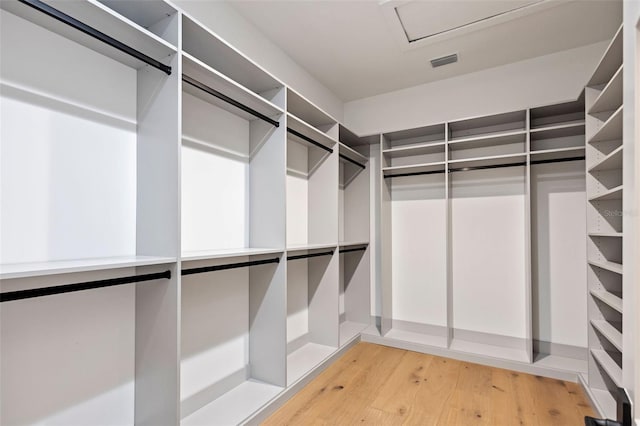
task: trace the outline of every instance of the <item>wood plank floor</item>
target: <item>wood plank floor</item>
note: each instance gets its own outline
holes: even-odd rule
[[[263,423],[265,425],[339,425],[362,424],[393,425],[492,425],[505,425],[576,426],[584,424],[584,415],[595,415],[579,384],[500,369],[362,342],[352,348]]]

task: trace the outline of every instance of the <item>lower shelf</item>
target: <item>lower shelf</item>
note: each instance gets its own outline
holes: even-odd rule
[[[443,348],[447,348],[447,340],[445,336],[440,336],[421,333],[393,328],[384,336],[387,338],[410,342],[425,345]]]
[[[451,343],[450,348],[451,350],[469,353],[502,359],[527,363],[530,361],[526,350],[522,349],[491,345],[463,340],[454,338]]]
[[[617,403],[613,395],[609,391],[605,390],[595,389],[591,388],[590,391],[603,416],[612,419],[616,418],[617,407]]]
[[[312,343],[308,343],[287,356],[287,386],[288,386],[294,383],[336,351],[336,348],[328,346]]]
[[[588,370],[588,361],[579,359],[546,354],[535,354],[533,365],[535,366],[552,369],[587,374]]]
[[[256,381],[248,380],[205,406],[182,420],[181,425],[185,426],[216,425],[239,424],[283,391],[284,388]]]
[[[340,324],[339,337],[340,335],[340,346],[343,346],[360,334],[363,330],[369,326],[369,324],[355,322],[349,321],[345,321]]]
[[[598,364],[602,367],[609,377],[614,383],[617,387],[622,387],[622,370],[609,354],[606,351],[597,349],[592,349],[591,353]]]

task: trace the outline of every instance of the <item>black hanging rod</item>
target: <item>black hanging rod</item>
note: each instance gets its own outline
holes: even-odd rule
[[[361,251],[365,251],[367,249],[366,245],[365,247],[352,248],[344,249],[340,249],[339,252],[340,254],[345,253]]]
[[[170,75],[172,70],[170,66],[164,64],[127,45],[80,21],[62,12],[39,0],[19,0],[20,2],[33,8],[67,25],[92,37],[108,45],[145,63]]]
[[[168,270],[163,272],[139,275],[85,282],[56,286],[46,287],[24,290],[0,293],[0,302],[4,302],[45,296],[108,287],[160,279],[171,279],[171,272]]]
[[[183,276],[210,272],[240,268],[273,263],[279,263],[279,257],[276,258],[236,263],[220,265],[216,265],[204,267],[193,268],[189,269],[184,269],[180,272]]]
[[[330,250],[330,251],[315,253],[306,254],[300,255],[289,256],[288,255],[287,260],[294,260],[310,258],[324,256],[333,255],[334,250]]]
[[[182,80],[188,84],[219,99],[240,109],[272,125],[279,128],[279,122],[249,107],[214,89],[188,76],[183,74]]]
[[[339,157],[365,170],[366,166],[350,158],[343,154],[339,154]]]
[[[288,127],[286,131],[312,144],[330,153],[333,153],[333,149],[325,146],[308,137],[297,131],[293,129]]]
[[[479,166],[475,166],[460,168],[456,168],[448,169],[449,173],[466,171],[481,170],[500,168],[515,167],[525,166],[527,162],[519,162],[517,163],[503,164]],[[544,164],[577,161],[584,160],[585,156],[579,156],[573,157],[530,161],[530,165],[535,165]],[[385,176],[385,178],[403,177],[412,176],[445,173],[445,170],[437,170],[433,171],[419,172],[400,174]]]

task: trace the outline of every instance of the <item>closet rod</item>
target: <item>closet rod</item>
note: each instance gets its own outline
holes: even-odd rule
[[[521,162],[517,163],[503,164],[480,166],[477,166],[449,169],[449,173],[466,171],[481,170],[500,168],[515,167],[525,166],[527,162]],[[584,160],[585,156],[580,156],[576,157],[572,157],[553,159],[529,161],[531,165],[535,165],[544,164],[577,161]],[[419,172],[400,174],[385,176],[385,178],[403,177],[412,176],[445,173],[445,170],[437,170],[435,171]]]
[[[357,247],[359,248],[355,248],[343,249],[339,250],[339,254],[346,253],[360,251],[364,251],[368,248],[366,247]]]
[[[279,122],[247,106],[202,83],[188,76],[183,74],[182,79],[185,82],[200,90],[213,96],[246,112],[276,127],[279,127]]]
[[[339,154],[339,157],[363,169],[367,168],[366,167],[366,166],[350,158],[343,154]]]
[[[58,10],[39,0],[19,0],[20,2],[33,8],[40,12],[45,14],[108,45],[149,65],[170,75],[172,70],[170,66],[164,64],[127,45],[78,20]]]
[[[274,263],[279,263],[280,259],[277,257],[275,258],[237,263],[236,263],[194,268],[188,269],[183,269],[181,272],[181,276],[190,275],[203,273],[224,270],[254,266],[267,264]]]
[[[154,280],[161,279],[171,279],[171,272],[168,270],[163,272],[139,275],[85,282],[56,286],[46,287],[24,290],[0,293],[0,302],[4,302],[45,296],[94,289],[127,284]]]
[[[325,146],[308,137],[297,131],[288,127],[287,130],[290,133],[314,145],[330,153],[333,153],[333,149]]]
[[[289,256],[288,255],[287,260],[293,260],[304,259],[308,258],[324,256],[333,255],[334,250],[324,252],[299,255]]]

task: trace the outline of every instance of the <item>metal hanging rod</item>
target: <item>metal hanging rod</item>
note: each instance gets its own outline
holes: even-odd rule
[[[527,162],[519,162],[517,163],[503,164],[480,166],[475,166],[460,168],[453,168],[448,170],[449,173],[458,172],[478,170],[482,170],[499,168],[516,167],[525,166]],[[585,156],[575,156],[577,157],[572,157],[553,159],[530,161],[530,165],[534,165],[556,163],[585,160]],[[403,177],[412,176],[434,174],[445,173],[445,170],[437,170],[435,171],[419,172],[400,174],[385,176],[385,178]]]
[[[268,264],[275,263],[279,263],[280,259],[277,257],[275,258],[244,262],[228,264],[221,265],[217,265],[187,269],[183,269],[181,272],[181,276],[190,275],[211,272],[225,270],[247,267]]]
[[[307,254],[290,256],[287,257],[287,260],[294,260],[310,258],[324,256],[333,255],[334,251],[334,250],[324,252]]]
[[[164,64],[129,46],[78,20],[62,12],[39,0],[19,0],[20,2],[33,8],[67,25],[92,37],[155,68],[164,72],[169,76],[172,70],[170,66]]]
[[[339,154],[339,157],[365,170],[366,166],[350,158],[343,154]]]
[[[188,76],[183,74],[182,79],[184,82],[227,103],[232,105],[264,121],[276,127],[279,127],[279,122],[255,110],[208,86]]]
[[[171,279],[171,272],[168,270],[163,272],[131,276],[101,280],[47,287],[0,293],[0,302],[4,302],[52,295],[80,291],[121,285],[160,279]]]
[[[351,248],[338,250],[340,254],[345,253],[361,251],[364,251],[368,248],[366,247],[360,247],[356,248]]]
[[[333,149],[325,146],[314,140],[293,129],[288,127],[286,131],[314,145],[330,153],[333,153]]]

